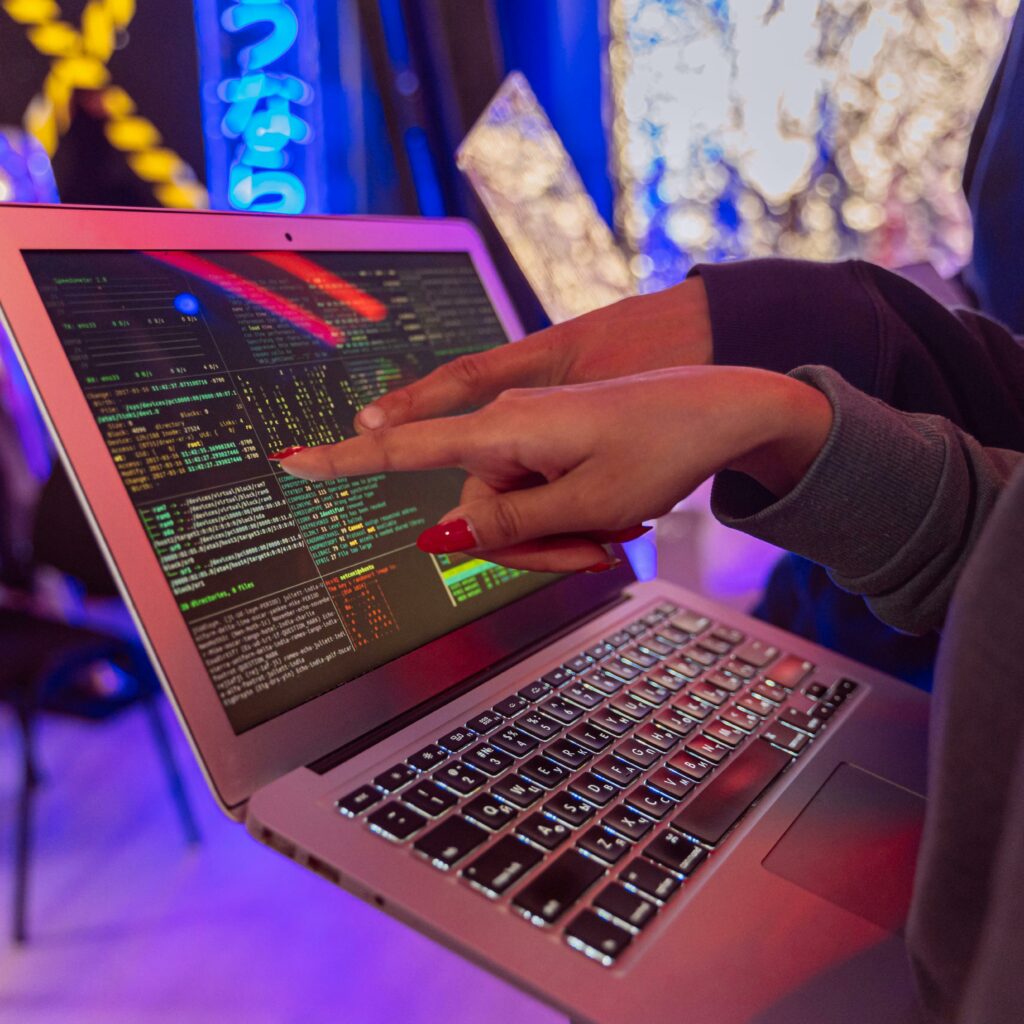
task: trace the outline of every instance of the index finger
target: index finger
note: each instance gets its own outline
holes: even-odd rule
[[[334,444],[308,448],[282,458],[277,464],[286,472],[301,479],[321,480],[391,471],[429,469],[460,466],[466,457],[476,446],[475,436],[479,431],[468,428],[466,416],[438,419],[375,431]]]
[[[384,395],[363,409],[356,417],[355,426],[359,433],[435,417],[486,404],[507,388],[548,385],[558,378],[558,328],[551,328],[523,340],[480,352],[467,354],[444,364],[421,379]]]

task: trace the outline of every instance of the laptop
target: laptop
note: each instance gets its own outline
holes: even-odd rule
[[[466,352],[515,341],[521,328],[477,232],[464,221],[270,216],[65,207],[0,206],[0,307],[63,459],[217,802],[259,840],[581,1022],[905,1021],[915,1018],[902,936],[924,803],[927,698],[922,692],[664,581],[636,582],[626,562],[609,573],[561,577],[508,570],[471,555],[431,557],[415,548],[415,536],[458,501],[460,474],[446,471],[309,483],[286,476],[268,455],[296,444],[327,444],[351,435],[354,412],[381,393]]]

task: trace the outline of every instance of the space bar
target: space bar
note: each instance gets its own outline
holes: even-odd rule
[[[692,800],[672,822],[672,827],[689,834],[709,844],[717,844],[768,786],[773,782],[791,760],[791,756],[759,739],[748,746],[709,783],[707,787]]]

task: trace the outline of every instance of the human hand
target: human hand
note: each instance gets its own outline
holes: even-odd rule
[[[785,494],[801,478],[823,445],[832,423],[831,405],[819,391],[794,379],[761,370],[738,367],[684,367],[583,385],[506,391],[478,412],[373,431],[335,445],[303,450],[280,461],[284,471],[306,480],[391,471],[460,467],[469,473],[460,504],[420,537],[419,547],[435,553],[472,550],[511,567],[559,572],[592,568],[607,562],[607,555],[595,533],[622,530],[649,517],[663,515],[711,474],[728,467],[748,473],[777,495]]]
[[[607,380],[670,367],[710,364],[712,352],[710,319],[704,283],[696,277],[657,293],[626,299],[535,334],[517,342],[455,359],[414,383],[390,392],[362,410],[355,421],[357,433],[444,415],[482,406],[510,388],[536,388]]]

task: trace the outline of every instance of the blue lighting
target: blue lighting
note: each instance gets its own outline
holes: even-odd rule
[[[196,0],[196,21],[199,44],[209,192],[214,207],[289,214],[324,210],[323,123],[315,0]]]
[[[201,307],[198,298],[193,294],[187,292],[178,294],[173,301],[173,306],[180,314],[193,316],[199,314]]]

